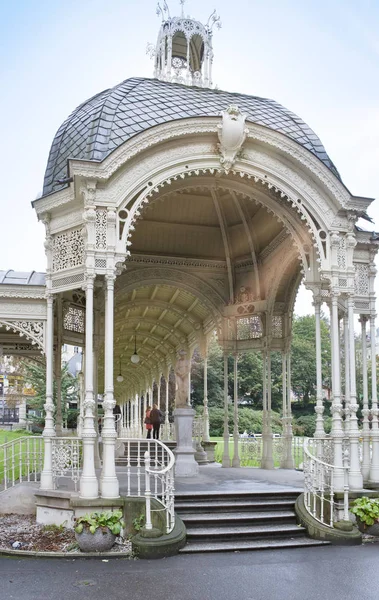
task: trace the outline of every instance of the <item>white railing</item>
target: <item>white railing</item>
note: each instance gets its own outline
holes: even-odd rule
[[[54,488],[55,490],[59,485],[59,478],[64,477],[71,479],[74,483],[75,491],[77,491],[77,487],[80,477],[82,458],[82,439],[71,437],[56,437],[52,439],[52,468]]]
[[[174,501],[174,468],[175,458],[171,450],[160,441],[152,439],[125,439],[117,440],[124,444],[124,452],[126,484],[126,496],[130,497],[135,496],[146,498],[146,529],[151,522],[151,512],[165,511],[166,533],[171,532],[175,524]],[[162,506],[158,509],[151,509],[151,497],[155,498]]]
[[[304,441],[304,502],[306,510],[311,516],[324,525],[333,528],[335,522],[340,519],[341,510],[343,513],[343,520],[349,521],[349,494],[348,473],[349,469],[348,460],[348,451],[344,451],[343,478],[343,502],[338,502],[335,497],[336,493],[335,484],[337,466],[320,459],[330,455],[330,448],[332,441],[330,438],[320,439],[309,438]],[[340,475],[341,466],[338,469]]]
[[[44,439],[40,436],[24,436],[5,443],[0,446],[0,488],[3,491],[21,482],[36,482],[42,469],[43,461]]]
[[[263,454],[263,438],[261,434],[255,434],[254,437],[240,437],[241,461],[241,466],[260,466]],[[304,441],[309,438],[299,437],[292,437],[291,444],[291,451],[295,469],[303,470],[304,452]],[[279,466],[284,457],[286,439],[280,435],[275,435],[272,440],[273,460],[275,466]]]

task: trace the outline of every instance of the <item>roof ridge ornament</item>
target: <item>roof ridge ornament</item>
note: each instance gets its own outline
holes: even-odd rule
[[[184,12],[185,0],[180,0],[181,10],[181,17],[171,17],[169,7],[166,0],[162,3],[158,2],[156,13],[161,17],[162,21],[156,45],[148,44],[147,52],[154,61],[154,76],[159,80],[199,87],[212,87],[212,74],[213,56],[212,39],[214,27],[221,28],[220,18],[214,9],[205,25],[189,16],[185,17]]]
[[[218,135],[220,142],[217,146],[221,156],[220,161],[227,175],[229,173],[242,149],[246,136],[249,131],[245,124],[247,115],[242,113],[237,105],[231,104],[228,108],[221,113],[222,119],[222,123],[218,124]]]

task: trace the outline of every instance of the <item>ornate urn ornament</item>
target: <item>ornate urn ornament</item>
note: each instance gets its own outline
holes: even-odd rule
[[[218,125],[218,135],[220,142],[218,145],[218,149],[221,155],[220,161],[224,168],[226,174],[228,174],[241,150],[247,134],[248,130],[245,126],[245,122],[247,115],[242,113],[237,105],[230,105],[226,110],[222,112],[222,123]]]

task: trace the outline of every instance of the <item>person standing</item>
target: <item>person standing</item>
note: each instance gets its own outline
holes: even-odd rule
[[[151,439],[151,432],[153,428],[153,426],[151,420],[151,408],[149,405],[146,409],[144,422],[147,432],[147,439]]]
[[[159,439],[159,431],[162,418],[162,414],[160,410],[158,408],[157,404],[154,404],[152,409],[150,413],[150,421],[152,425],[153,431],[153,439]]]

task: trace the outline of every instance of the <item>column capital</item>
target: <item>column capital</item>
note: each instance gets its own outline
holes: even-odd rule
[[[92,288],[93,289],[96,277],[96,274],[93,272],[86,272],[85,275],[85,279],[84,283],[82,287],[85,291],[90,288]]]

